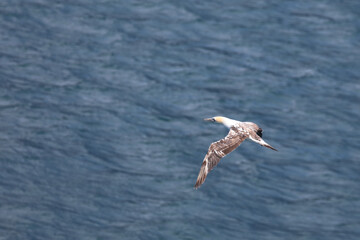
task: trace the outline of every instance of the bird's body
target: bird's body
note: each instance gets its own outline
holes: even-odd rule
[[[222,158],[237,148],[244,140],[248,138],[257,143],[261,145],[271,149],[277,151],[277,150],[265,142],[262,138],[262,130],[257,124],[250,122],[242,122],[228,118],[224,117],[214,117],[206,119],[203,120],[216,122],[221,123],[230,129],[228,135],[224,138],[218,141],[211,144],[205,157],[202,164],[195,186],[196,189],[204,182],[209,171],[213,169],[219,162]]]

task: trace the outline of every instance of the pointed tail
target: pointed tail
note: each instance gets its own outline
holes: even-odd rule
[[[273,147],[272,146],[268,144],[264,144],[263,146],[264,146],[271,149],[275,151],[279,151]]]
[[[249,136],[250,139],[255,142],[259,144],[275,151],[279,151],[264,141],[262,138],[255,134],[253,134]]]

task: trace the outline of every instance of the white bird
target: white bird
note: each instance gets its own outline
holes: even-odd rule
[[[271,146],[262,139],[262,130],[257,124],[250,122],[242,122],[228,118],[220,116],[215,117],[203,119],[206,121],[210,121],[214,122],[221,123],[230,129],[228,135],[224,138],[211,144],[201,166],[201,168],[196,182],[195,187],[196,188],[200,187],[204,182],[206,178],[208,173],[217,165],[222,158],[237,148],[245,139],[249,138],[253,141],[261,145],[271,149],[277,151],[276,149]]]

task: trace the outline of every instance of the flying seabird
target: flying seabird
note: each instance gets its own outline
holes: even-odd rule
[[[211,144],[201,166],[199,174],[196,182],[195,187],[196,188],[200,187],[204,182],[206,178],[208,173],[217,165],[222,158],[237,148],[245,139],[249,138],[253,141],[261,145],[271,149],[277,151],[276,149],[271,146],[262,139],[262,130],[257,124],[250,122],[243,122],[220,116],[209,118],[203,119],[206,121],[210,121],[214,122],[221,123],[230,129],[228,135],[224,138]]]

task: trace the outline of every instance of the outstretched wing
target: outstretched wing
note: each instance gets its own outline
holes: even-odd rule
[[[250,135],[245,131],[241,128],[232,127],[228,134],[225,138],[211,144],[201,166],[201,167],[195,186],[197,189],[205,180],[207,175],[219,162],[221,158],[222,158],[234,150]]]

